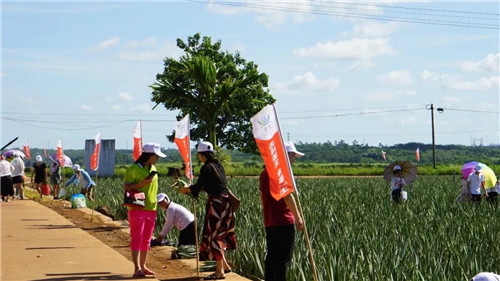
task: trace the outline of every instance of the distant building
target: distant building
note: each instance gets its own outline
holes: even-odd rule
[[[96,171],[91,170],[90,165],[90,160],[95,147],[95,139],[85,140],[85,144],[84,163],[85,169],[91,176],[95,176],[97,171],[98,176],[114,176],[115,160],[115,139],[107,140],[101,139],[101,145],[99,161],[98,170]]]

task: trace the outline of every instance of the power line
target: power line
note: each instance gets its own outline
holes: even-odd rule
[[[264,10],[274,10],[279,11],[301,13],[308,14],[325,15],[343,17],[357,18],[390,21],[426,24],[433,25],[439,25],[461,27],[488,29],[500,29],[499,24],[490,24],[474,22],[448,21],[432,19],[423,19],[399,17],[381,16],[359,13],[351,13],[315,10],[299,7],[288,7],[267,5],[269,3],[273,4],[273,2],[266,2],[266,4],[261,4],[243,3],[227,1],[219,1],[215,2],[207,0],[187,0],[187,1],[211,4],[249,8]]]

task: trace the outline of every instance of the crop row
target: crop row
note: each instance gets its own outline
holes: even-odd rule
[[[302,178],[296,180],[320,280],[464,280],[481,271],[497,271],[500,267],[500,245],[498,239],[500,231],[499,210],[486,204],[476,207],[469,204],[462,205],[453,202],[460,189],[458,179],[451,176],[421,176],[408,187],[409,199],[405,204],[395,206],[389,200],[389,186],[379,177]],[[231,178],[228,185],[243,200],[237,218],[238,250],[229,253],[229,258],[239,273],[255,280],[263,279],[265,251],[265,233],[262,221],[262,210],[259,197],[258,178]],[[109,178],[98,179],[97,206],[106,205],[111,208],[116,218],[126,219],[126,210],[122,205],[121,180]],[[312,276],[304,234],[300,233],[296,237],[294,255],[287,280],[312,280]],[[192,209],[192,200],[170,188],[171,179],[160,178],[160,192],[166,192],[174,201]],[[196,205],[199,221],[203,222],[205,197],[201,196]],[[160,231],[165,217],[160,211],[156,231]],[[168,240],[175,241],[178,234],[176,230],[168,234]]]

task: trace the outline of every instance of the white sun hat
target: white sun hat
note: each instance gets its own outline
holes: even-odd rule
[[[161,193],[157,195],[157,203],[161,203],[162,201],[166,200],[166,202],[170,202],[170,200],[168,196],[164,193]]]
[[[161,151],[160,145],[157,143],[145,143],[142,148],[142,152],[153,153],[160,157],[165,157],[167,156],[163,153]]]
[[[298,157],[304,156],[305,154],[301,152],[298,151],[293,143],[294,142],[285,142],[285,148],[287,152],[295,153],[297,156]]]

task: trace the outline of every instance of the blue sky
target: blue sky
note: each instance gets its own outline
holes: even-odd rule
[[[143,139],[160,143],[164,147],[176,147],[165,139],[165,134],[173,131],[177,112],[165,110],[161,105],[152,111],[150,84],[154,84],[156,74],[163,71],[163,57],[177,58],[183,54],[176,46],[176,38],[185,40],[197,32],[222,42],[222,50],[239,51],[244,58],[259,65],[259,71],[269,74],[269,89],[277,101],[276,105],[285,137],[293,141],[312,142],[339,141],[389,145],[411,142],[431,143],[431,113],[425,106],[433,102],[435,108],[444,108],[443,114],[434,112],[436,144],[499,144],[499,5],[497,1],[481,2],[371,2],[362,5],[348,2],[324,1],[237,1],[222,5],[206,1],[148,1],[140,3],[119,1],[101,2],[68,1],[64,3],[44,2],[2,1],[2,145],[18,135],[16,146],[21,146],[27,139],[31,147],[55,148],[58,139],[62,139],[65,149],[83,149],[85,139],[91,139],[100,131],[103,139],[116,139],[116,148],[132,148],[132,132],[138,120],[143,120]]]

